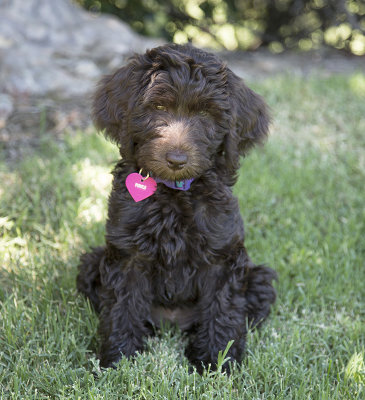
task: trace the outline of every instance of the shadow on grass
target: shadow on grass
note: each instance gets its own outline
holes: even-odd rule
[[[97,318],[87,303],[76,291],[75,282],[79,257],[82,252],[93,246],[103,243],[107,196],[111,179],[109,172],[112,168],[112,162],[118,155],[103,138],[95,134],[86,136],[82,133],[65,136],[65,142],[55,143],[50,137],[42,136],[40,147],[33,155],[10,167],[3,162],[0,168],[1,179],[8,183],[1,188],[0,209],[0,229],[1,237],[0,300],[4,310],[1,325],[9,334],[4,350],[10,362],[16,362],[16,357],[10,355],[15,348],[36,351],[38,338],[43,338],[48,363],[56,363],[61,359],[70,359],[75,366],[87,364],[90,351],[95,352],[95,337]],[[33,345],[29,344],[29,338],[34,340]]]

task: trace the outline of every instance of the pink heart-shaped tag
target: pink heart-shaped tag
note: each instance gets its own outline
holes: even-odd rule
[[[137,173],[132,173],[127,176],[125,183],[128,190],[135,202],[138,202],[153,195],[157,188],[157,184],[155,180],[150,177],[144,180],[141,174]]]

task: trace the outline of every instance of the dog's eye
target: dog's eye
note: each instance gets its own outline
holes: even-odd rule
[[[155,108],[158,110],[163,111],[167,111],[167,107],[162,105],[155,105]]]

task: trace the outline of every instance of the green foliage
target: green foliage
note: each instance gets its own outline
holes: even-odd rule
[[[233,365],[233,373],[229,377],[220,372],[208,371],[202,376],[189,372],[189,365],[183,354],[186,338],[173,328],[164,327],[160,335],[147,341],[147,350],[132,361],[122,359],[116,370],[101,371],[95,356],[97,347],[97,317],[88,304],[75,290],[75,277],[79,254],[86,248],[103,242],[107,197],[110,187],[110,171],[118,153],[116,148],[94,133],[81,132],[67,135],[64,143],[55,143],[45,134],[39,150],[14,168],[0,160],[0,180],[7,183],[0,188],[0,399],[13,399],[237,399],[305,400],[310,399],[364,399],[365,297],[364,239],[365,223],[363,196],[365,161],[365,97],[364,74],[326,78],[276,77],[252,86],[268,100],[273,111],[274,123],[271,136],[265,147],[254,150],[243,163],[235,190],[246,225],[246,245],[254,263],[267,263],[279,271],[278,298],[271,316],[262,329],[248,335],[247,355],[242,365]],[[222,349],[220,367],[226,360],[227,353]]]
[[[357,55],[365,55],[365,3],[361,0],[242,0],[94,0],[76,0],[90,11],[115,14],[128,23],[138,32],[146,35],[162,37],[178,43],[190,41],[199,46],[231,49],[255,49],[262,45],[268,46],[272,51],[277,52],[294,48],[304,50],[316,49],[323,45],[345,50]]]

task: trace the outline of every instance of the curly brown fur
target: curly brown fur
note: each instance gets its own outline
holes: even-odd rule
[[[122,158],[115,167],[106,228],[106,245],[82,256],[77,281],[77,288],[88,297],[100,315],[100,329],[101,341],[100,358],[102,367],[112,366],[124,355],[128,357],[143,349],[146,337],[153,334],[160,322],[167,319],[177,324],[190,335],[186,355],[199,372],[210,363],[215,368],[219,351],[224,350],[230,340],[235,340],[228,353],[232,360],[241,361],[244,349],[247,326],[257,326],[266,318],[275,299],[275,291],[271,284],[276,275],[272,269],[264,266],[255,266],[250,260],[244,246],[244,230],[237,200],[232,194],[240,158],[254,145],[264,140],[268,132],[269,118],[267,108],[262,98],[251,90],[215,56],[191,46],[165,45],[148,51],[143,55],[135,55],[128,64],[102,80],[95,96],[93,112],[96,126],[118,145]],[[154,195],[138,203],[133,201],[125,186],[126,176],[141,169],[154,177],[172,181],[195,178],[189,191],[174,190],[160,183]]]

